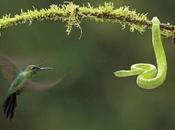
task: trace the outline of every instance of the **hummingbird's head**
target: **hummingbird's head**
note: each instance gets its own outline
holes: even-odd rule
[[[46,70],[50,70],[54,68],[49,67],[40,67],[36,65],[28,65],[25,70],[33,74],[35,74],[39,71]]]

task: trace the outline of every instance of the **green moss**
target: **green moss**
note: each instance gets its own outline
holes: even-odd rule
[[[147,27],[148,28],[151,29],[151,21],[147,19],[147,14],[144,14],[138,13],[134,10],[130,10],[129,7],[121,7],[117,9],[114,9],[114,7],[113,3],[109,2],[110,3],[104,3],[104,5],[101,5],[97,7],[92,7],[88,2],[87,6],[81,6],[74,4],[72,2],[68,2],[58,6],[56,5],[51,5],[50,8],[46,9],[44,8],[40,10],[38,10],[34,8],[33,10],[29,10],[26,12],[21,11],[21,13],[16,15],[12,17],[9,15],[4,15],[0,20],[0,29],[6,28],[12,26],[29,22],[29,26],[34,20],[40,21],[47,20],[51,20],[55,21],[60,20],[65,23],[66,29],[67,34],[69,35],[74,26],[80,29],[82,35],[82,30],[80,24],[83,19],[90,20],[92,20],[100,22],[105,22],[120,23],[124,29],[127,26],[129,26],[131,32],[135,31],[135,30],[141,33],[145,31]],[[164,28],[163,29],[162,34],[168,37],[173,36],[174,26],[170,25],[164,25],[160,27]]]

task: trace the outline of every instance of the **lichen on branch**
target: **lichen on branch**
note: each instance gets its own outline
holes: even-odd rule
[[[128,6],[117,8],[119,9],[114,9],[113,3],[109,2],[110,3],[104,3],[104,5],[101,5],[97,7],[92,7],[88,2],[87,6],[81,6],[71,3],[73,2],[69,2],[61,5],[52,5],[47,9],[45,8],[38,10],[34,8],[33,10],[29,10],[25,12],[21,11],[21,13],[13,16],[7,15],[3,16],[0,20],[0,29],[6,28],[12,26],[29,22],[30,25],[33,21],[53,20],[55,21],[60,20],[66,23],[66,31],[69,35],[73,27],[78,27],[81,31],[81,27],[80,24],[82,20],[93,20],[103,22],[121,23],[122,27],[129,26],[131,31],[137,30],[141,33],[145,31],[147,28],[151,29],[152,24],[150,20],[147,18],[147,14],[144,14],[138,13],[134,10],[130,10]],[[169,24],[161,23],[160,25],[162,32],[163,36],[170,37],[174,35],[174,30],[175,26]]]

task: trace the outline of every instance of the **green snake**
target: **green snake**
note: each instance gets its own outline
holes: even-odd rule
[[[138,86],[144,89],[151,89],[156,88],[163,84],[163,83],[165,80],[167,72],[167,63],[165,54],[161,39],[160,22],[158,18],[157,17],[153,17],[152,22],[152,41],[155,55],[157,64],[157,69],[154,65],[145,63],[138,63],[131,66],[131,70],[121,70],[114,72],[115,76],[120,77],[125,77],[137,75],[137,82]]]

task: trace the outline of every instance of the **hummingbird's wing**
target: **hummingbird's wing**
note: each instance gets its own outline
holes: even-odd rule
[[[4,55],[0,55],[0,71],[5,78],[10,81],[12,81],[16,78],[17,72],[17,67],[14,62],[10,60],[10,58]]]
[[[26,88],[29,89],[37,91],[43,91],[53,87],[60,83],[63,79],[65,77],[62,77],[54,81],[50,81],[40,82],[28,81],[25,85]]]

